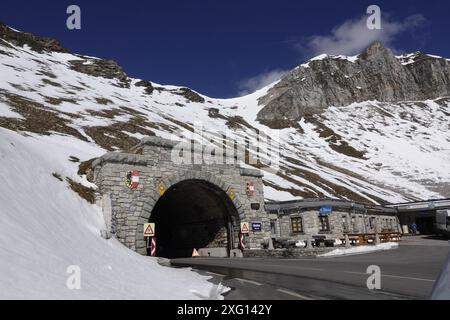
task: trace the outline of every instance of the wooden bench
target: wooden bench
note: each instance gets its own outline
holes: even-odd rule
[[[374,233],[363,233],[359,234],[348,234],[349,241],[351,245],[366,245],[370,243],[374,243],[376,238],[376,234]],[[403,235],[399,232],[379,232],[378,235],[381,243],[392,242],[400,242]],[[345,243],[345,237],[340,239]]]

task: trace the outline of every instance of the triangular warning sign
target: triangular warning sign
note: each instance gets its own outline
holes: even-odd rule
[[[144,226],[144,236],[153,237],[155,235],[154,228],[154,224],[150,223]]]
[[[200,256],[197,250],[194,248],[192,255],[192,257],[200,257]]]
[[[245,222],[241,223],[241,233],[249,233],[250,229],[249,231],[249,224]]]

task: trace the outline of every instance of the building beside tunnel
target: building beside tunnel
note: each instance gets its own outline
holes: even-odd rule
[[[380,232],[401,232],[401,226],[398,218],[396,209],[379,206],[370,206],[349,201],[326,199],[303,199],[305,200],[266,203],[266,208],[270,221],[272,238],[283,241],[288,240],[294,241],[299,240],[306,240],[310,238],[329,240],[342,239],[345,234],[374,234]]]
[[[216,256],[227,256],[235,250],[239,250],[241,221],[258,225],[258,230],[248,234],[245,239],[247,248],[259,248],[270,238],[270,221],[265,213],[262,175],[259,170],[244,168],[235,163],[193,164],[173,162],[174,152],[177,142],[155,137],[150,137],[145,139],[128,153],[109,153],[96,160],[92,165],[95,183],[98,187],[98,201],[102,203],[107,227],[107,234],[112,234],[127,247],[143,255],[148,254],[148,245],[144,236],[144,225],[150,222],[155,223],[157,248],[156,256],[169,257],[189,257],[195,249],[210,250],[210,254]]]

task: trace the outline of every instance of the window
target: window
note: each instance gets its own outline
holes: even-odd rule
[[[284,208],[283,213],[287,215],[292,214],[298,214],[300,212],[298,208],[292,208],[290,209],[285,209]]]
[[[291,218],[291,223],[292,233],[303,233],[303,227],[302,218],[300,217],[293,217],[295,218]]]
[[[320,227],[320,231],[322,232],[326,232],[330,231],[329,219],[328,215],[322,215],[320,216],[319,217]]]
[[[370,229],[375,229],[375,219],[374,217],[370,217],[369,219],[369,223]]]
[[[348,232],[348,226],[347,217],[348,216],[344,215],[342,217],[342,222],[343,230],[344,232]]]

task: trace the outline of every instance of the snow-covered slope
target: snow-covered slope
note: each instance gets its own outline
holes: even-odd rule
[[[200,295],[208,296],[212,286],[206,278],[188,270],[176,270],[158,265],[154,258],[143,257],[127,249],[116,240],[105,240],[100,237],[100,230],[103,226],[102,210],[80,198],[68,188],[68,184],[52,176],[49,172],[57,171],[76,179],[76,165],[65,160],[74,153],[87,157],[97,156],[102,153],[101,149],[72,137],[58,136],[44,137],[33,134],[26,137],[13,132],[0,128],[0,156],[2,167],[0,171],[0,218],[0,299],[199,299]],[[69,290],[66,284],[70,275],[67,271],[70,266],[79,266],[81,273],[81,290]]]
[[[0,209],[2,221],[0,225],[0,259],[1,279],[2,294],[6,297],[87,297],[196,298],[189,290],[194,289],[206,295],[211,285],[189,271],[174,271],[160,267],[150,258],[139,257],[123,248],[113,240],[105,241],[98,236],[101,220],[99,209],[85,201],[69,188],[70,181],[94,188],[79,169],[80,163],[99,156],[107,151],[131,148],[144,136],[153,135],[169,138],[188,136],[199,122],[208,132],[198,139],[218,142],[217,134],[227,132],[228,138],[255,137],[255,130],[263,130],[280,143],[280,169],[265,173],[265,191],[267,200],[288,200],[301,197],[334,197],[374,203],[450,197],[450,100],[442,99],[431,101],[397,103],[363,102],[344,107],[329,107],[322,113],[308,116],[272,130],[255,120],[263,107],[258,102],[276,83],[247,96],[233,99],[213,99],[184,88],[157,84],[130,78],[113,62],[67,53],[52,42],[45,46],[57,49],[51,51],[40,48],[42,43],[14,34],[0,39],[0,116],[1,176]],[[84,271],[85,293],[68,292],[65,286],[66,266],[77,263]],[[148,284],[158,277],[158,290]],[[357,57],[339,57],[334,58],[356,61]],[[311,62],[298,68],[311,68]]]

